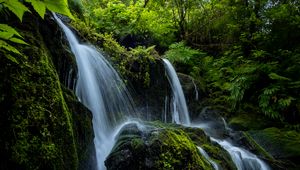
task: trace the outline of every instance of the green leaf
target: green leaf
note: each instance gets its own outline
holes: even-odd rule
[[[70,11],[69,10],[67,0],[55,0],[57,1],[51,0],[45,0],[44,2],[47,8],[52,11],[55,12],[66,15],[67,16],[71,18],[71,19],[75,19],[74,18]]]
[[[291,79],[281,76],[275,73],[270,73],[269,76],[271,79],[276,80],[285,80],[290,81]]]
[[[294,100],[296,99],[290,96],[289,96],[286,98],[279,99],[279,101],[278,102],[282,109],[283,107],[283,109],[289,106],[291,105],[289,104],[291,104],[293,100]]]
[[[22,40],[18,38],[13,38],[15,37],[11,38],[10,37],[9,41],[20,44],[28,45],[30,44],[28,44]]]
[[[29,12],[28,8],[20,2],[17,0],[7,0],[2,4],[6,7],[17,16],[20,20],[21,21],[22,21],[23,15],[27,10]]]
[[[9,54],[6,54],[5,57],[13,62],[17,64],[18,64],[20,63],[16,60],[17,59]]]
[[[13,37],[14,34],[10,32],[0,32],[0,38],[3,39],[7,40]]]
[[[29,45],[21,39],[19,39],[23,37],[13,28],[5,24],[0,24],[0,39],[2,39],[8,41],[9,41],[20,44]]]
[[[26,0],[26,2],[30,2],[36,12],[44,19],[44,17],[46,10],[46,6],[44,2],[43,1],[33,0]]]
[[[2,40],[0,40],[0,48],[4,49],[10,52],[12,52],[16,54],[22,55],[18,50],[4,41]]]
[[[21,37],[22,37],[15,29],[6,24],[0,24],[0,30],[4,31],[5,32],[9,32],[13,33],[13,34],[18,36]]]

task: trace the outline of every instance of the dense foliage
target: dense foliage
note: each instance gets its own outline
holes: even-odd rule
[[[299,74],[300,30],[300,3],[296,0],[287,0],[283,1],[275,0],[188,0],[184,1],[180,0],[115,0],[111,1],[103,0],[96,0],[90,1],[82,0],[82,16],[85,21],[85,27],[89,30],[93,29],[97,33],[109,33],[121,44],[128,48],[133,48],[139,46],[149,47],[155,45],[155,49],[173,62],[179,71],[190,75],[200,82],[206,92],[210,105],[221,105],[233,114],[237,112],[251,112],[277,120],[295,128],[299,128],[300,116],[300,98],[299,93],[300,83]],[[126,59],[119,58],[123,66]]]
[[[208,106],[232,118],[230,123],[248,131],[256,140],[261,138],[269,144],[276,140],[276,147],[282,149],[284,154],[292,153],[292,158],[299,156],[297,148],[299,135],[295,130],[300,130],[300,63],[300,0],[68,0],[0,0],[0,60],[1,66],[0,73],[4,78],[0,84],[1,128],[4,129],[0,139],[0,154],[7,156],[8,165],[5,158],[0,168],[9,169],[9,164],[32,169],[44,168],[57,169],[76,169],[87,153],[83,154],[92,137],[91,126],[88,122],[89,118],[81,115],[71,116],[72,107],[82,107],[75,100],[75,96],[67,95],[57,75],[55,63],[59,63],[65,67],[66,63],[62,62],[68,55],[60,41],[51,37],[61,33],[57,30],[42,32],[42,28],[49,26],[48,31],[53,27],[43,19],[49,17],[53,11],[67,16],[72,19],[70,23],[78,32],[79,36],[102,48],[124,77],[140,88],[135,90],[146,91],[151,85],[153,75],[161,74],[164,70],[158,70],[159,73],[151,74],[152,69],[159,64],[161,56],[167,58],[175,65],[178,72],[188,74],[199,87],[201,99],[196,103],[198,107],[204,108]],[[164,154],[160,155],[162,167],[170,168],[169,162],[178,162]],[[172,132],[163,137],[177,138],[167,146],[176,146],[177,141],[186,142]],[[213,153],[212,146],[203,147]],[[81,119],[73,126],[72,119]],[[171,155],[177,155],[179,147]],[[219,152],[212,155],[218,157]],[[55,49],[58,45],[62,49]],[[61,72],[67,72],[62,68]],[[278,140],[283,136],[284,140]]]

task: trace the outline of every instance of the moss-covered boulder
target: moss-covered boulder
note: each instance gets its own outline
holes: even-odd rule
[[[64,57],[60,55],[56,56],[50,51],[65,51],[63,47],[52,49],[48,48],[46,41],[53,41],[55,38],[44,40],[44,34],[56,35],[61,36],[58,29],[50,29],[42,31],[42,27],[46,28],[49,20],[43,21],[39,18],[27,13],[22,24],[12,21],[11,25],[15,26],[29,45],[21,45],[17,47],[24,54],[24,58],[17,56],[18,63],[12,62],[5,57],[0,56],[0,75],[1,79],[0,86],[0,126],[1,130],[0,137],[0,154],[3,155],[0,161],[0,169],[76,169],[88,166],[83,164],[90,158],[91,144],[93,147],[93,136],[91,122],[91,115],[89,111],[77,101],[75,96],[68,90],[64,90],[63,86],[60,81],[59,76],[53,61],[54,58]]]
[[[282,169],[300,169],[300,164],[298,160],[300,160],[300,133],[292,130],[283,129],[279,129],[274,127],[271,128],[267,128],[263,130],[255,131],[249,131],[249,135],[263,148],[269,153],[277,160],[282,161],[284,168]]]
[[[130,124],[122,128],[117,138],[115,146],[105,162],[108,169],[206,169],[213,169],[212,166],[199,151],[197,145],[209,150],[208,153],[215,162],[219,163],[223,169],[235,169],[229,155],[221,148],[217,145],[211,143],[210,140],[201,129],[191,128],[187,128],[182,126],[171,124],[165,124],[157,122],[154,122],[143,125],[137,124]]]

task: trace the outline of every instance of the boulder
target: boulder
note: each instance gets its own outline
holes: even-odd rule
[[[105,162],[107,169],[200,169],[213,169],[211,164],[202,156],[196,146],[201,146],[208,150],[213,160],[220,162],[223,169],[234,169],[231,159],[222,148],[217,145],[211,143],[209,139],[201,129],[195,128],[187,128],[182,126],[171,124],[165,124],[158,122],[154,122],[150,123],[145,123],[144,125],[136,124],[131,124],[124,126],[117,137],[115,145]]]

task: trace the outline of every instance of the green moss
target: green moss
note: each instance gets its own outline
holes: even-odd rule
[[[285,162],[284,166],[288,168],[289,169],[295,169],[300,168],[300,165],[297,160],[299,160],[300,156],[300,136],[299,132],[291,130],[284,129],[280,129],[273,127],[271,128],[267,128],[263,130],[257,131],[249,131],[249,136],[251,136],[255,141],[258,144],[265,150],[269,153],[277,160]],[[276,165],[279,162],[275,162]]]
[[[239,130],[255,130],[262,129],[266,127],[271,124],[275,124],[275,122],[271,122],[263,116],[255,114],[256,113],[250,113],[244,114],[246,113],[239,113],[241,114],[237,114],[231,118],[230,117],[229,124],[232,128]]]
[[[211,166],[203,156],[199,152],[196,146],[186,133],[181,128],[181,126],[172,124],[164,124],[160,122],[148,122],[144,124],[148,127],[146,131],[140,131],[134,124],[123,128],[112,151],[105,162],[108,169],[206,169],[212,169]]]
[[[211,158],[212,159],[221,166],[224,170],[227,169],[233,170],[237,168],[236,167],[231,158],[229,154],[222,148],[217,145],[214,145],[210,143],[206,143],[201,146],[208,154]]]
[[[131,145],[133,149],[137,150],[141,150],[143,148],[143,144],[144,144],[142,139],[138,138],[133,139],[131,141]]]
[[[266,150],[269,150],[274,156],[279,158],[282,157],[289,157],[300,156],[300,135],[298,132],[290,130],[280,129],[273,127],[272,128],[268,128],[261,131],[250,131],[249,134],[259,143],[257,144],[262,144]]]
[[[28,168],[33,169],[40,168],[40,160],[49,163],[47,166],[60,169],[66,167],[64,166],[75,168],[78,166],[77,154],[72,126],[72,118],[64,100],[58,77],[55,71],[54,67],[51,63],[49,53],[41,41],[40,43],[40,48],[35,48],[27,47],[33,57],[32,61],[27,63],[28,68],[21,69],[20,72],[16,72],[12,74],[13,79],[13,92],[12,97],[17,97],[11,114],[11,119],[12,123],[11,127],[15,133],[16,139],[12,146],[13,153],[13,159],[19,164],[23,164]],[[26,35],[31,35],[27,31]],[[40,41],[42,40],[34,40],[32,41]],[[26,52],[27,48],[23,50]]]
[[[78,137],[74,132],[74,117],[69,108],[65,100],[57,72],[52,62],[53,57],[46,46],[42,36],[39,30],[39,24],[42,24],[36,18],[32,17],[23,24],[20,32],[26,40],[29,46],[21,46],[17,48],[29,58],[22,59],[17,66],[0,59],[0,63],[4,66],[0,68],[1,77],[4,76],[7,81],[0,85],[5,88],[1,89],[1,93],[5,95],[4,99],[0,101],[1,111],[2,112],[0,121],[1,129],[5,131],[0,137],[1,151],[7,157],[0,162],[1,168],[8,169],[77,169],[79,166]]]
[[[161,150],[162,150],[160,155],[159,156],[158,165],[159,169],[177,169],[181,168],[190,169],[212,169],[209,163],[200,155],[199,154],[195,144],[191,141],[184,131],[172,129],[172,130],[165,129],[159,133],[158,138],[162,141]],[[183,168],[182,165],[186,165]]]
[[[263,156],[263,157],[268,159],[272,161],[275,161],[273,157],[264,149],[258,144],[257,143],[249,134],[250,133],[244,132],[243,131],[243,135],[247,138],[247,140],[254,149],[255,147],[255,152],[258,153],[258,154]]]

